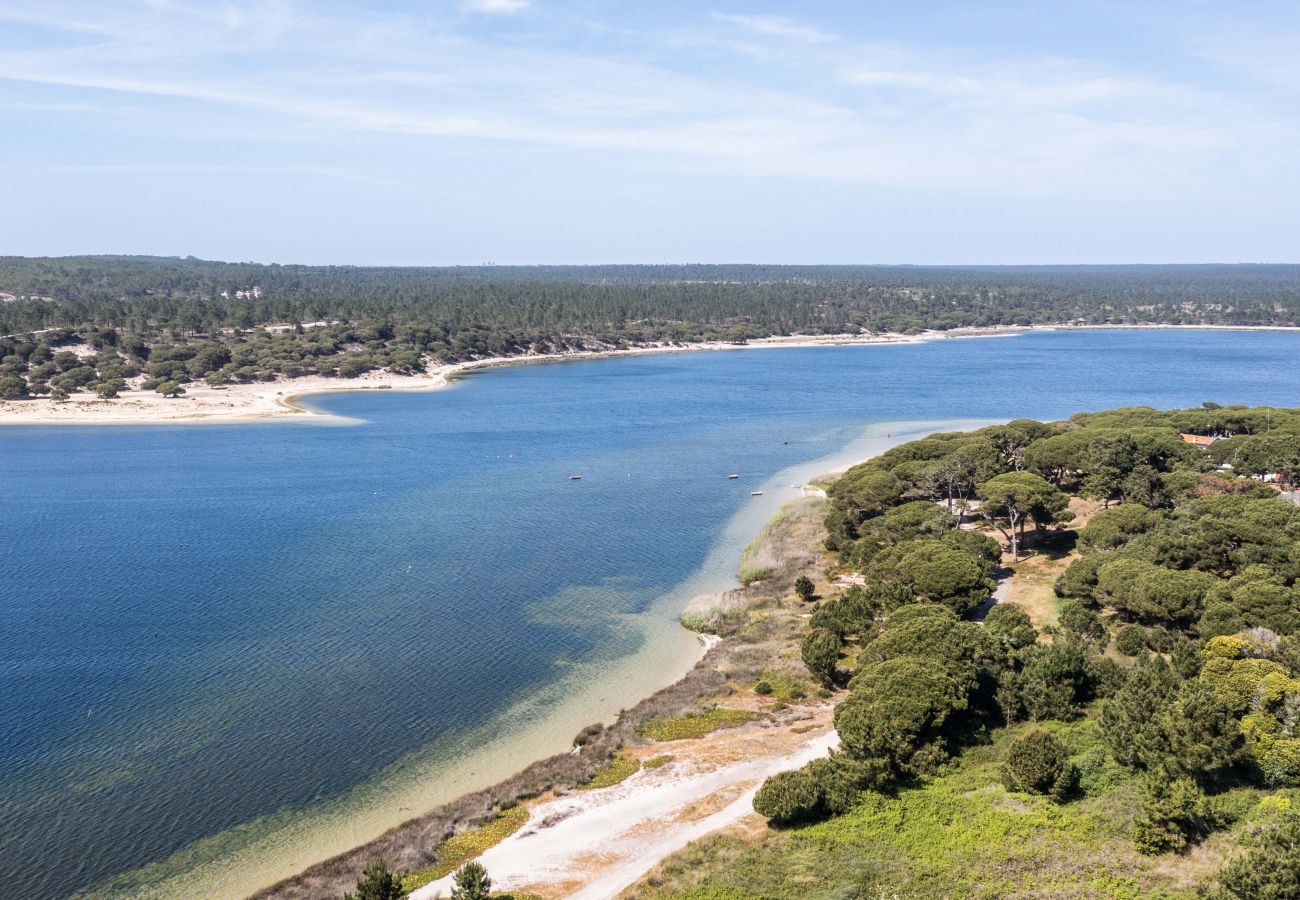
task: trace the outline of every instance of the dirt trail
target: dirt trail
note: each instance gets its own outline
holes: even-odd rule
[[[839,742],[831,723],[830,705],[789,711],[775,722],[760,721],[693,740],[654,743],[630,752],[641,759],[670,753],[673,760],[656,768],[644,768],[616,786],[595,790],[573,792],[532,805],[528,825],[479,857],[499,891],[528,891],[547,898],[599,900],[616,896],[668,855],[753,813],[752,797],[765,778],[777,772],[794,769],[825,754]],[[449,896],[452,881],[449,876],[412,893],[413,900]]]

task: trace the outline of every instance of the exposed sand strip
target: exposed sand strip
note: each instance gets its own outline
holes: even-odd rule
[[[704,836],[753,815],[752,797],[767,776],[804,765],[839,744],[830,722],[831,706],[802,710],[779,724],[763,722],[715,733],[696,740],[658,743],[632,751],[639,758],[671,753],[672,761],[658,768],[643,769],[618,785],[598,790],[577,791],[532,805],[526,827],[479,857],[493,881],[494,890],[535,892],[541,896],[599,900],[616,896],[668,855]],[[451,888],[450,875],[411,894],[413,900],[448,896]]]

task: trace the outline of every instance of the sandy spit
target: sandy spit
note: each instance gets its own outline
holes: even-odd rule
[[[433,391],[448,387],[457,375],[479,369],[511,365],[657,353],[925,342],[930,340],[1015,334],[1015,329],[968,329],[943,332],[927,332],[914,336],[900,334],[795,336],[754,339],[745,344],[710,342],[674,346],[657,345],[621,350],[591,351],[489,358],[434,367],[422,374],[408,375],[374,372],[355,378],[314,376],[270,382],[213,388],[197,384],[187,386],[184,396],[167,399],[153,391],[125,390],[117,400],[101,400],[88,393],[74,394],[70,400],[59,403],[42,397],[0,403],[0,425],[37,425],[56,424],[97,425],[227,423],[292,418],[318,421],[323,424],[347,424],[347,419],[315,411],[297,402],[310,395],[361,390]]]
[[[926,331],[916,335],[884,334],[795,335],[753,339],[742,345],[715,341],[671,346],[653,345],[621,350],[588,351],[489,358],[439,366],[414,376],[377,372],[353,378],[315,376],[217,389],[195,385],[187,386],[185,396],[166,400],[155,393],[137,390],[123,392],[118,400],[103,401],[87,393],[76,394],[61,404],[41,397],[0,403],[0,425],[76,424],[93,425],[224,423],[288,418],[313,419],[323,423],[348,424],[347,419],[311,410],[295,401],[316,394],[363,390],[429,391],[447,387],[458,373],[499,366],[654,353],[928,342],[932,340],[1013,336],[1036,331],[1121,329],[1259,331],[1300,331],[1300,326],[1173,325],[1150,324],[1106,325],[1064,324]]]

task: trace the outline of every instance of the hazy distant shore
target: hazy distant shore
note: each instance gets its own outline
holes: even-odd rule
[[[370,390],[433,391],[449,387],[458,375],[492,367],[661,353],[913,343],[952,339],[1008,336],[1039,331],[1133,329],[1167,330],[1178,329],[1240,331],[1299,331],[1297,326],[1172,325],[1160,324],[1120,325],[1066,325],[971,327],[940,331],[927,331],[912,335],[899,333],[773,336],[735,344],[720,341],[489,358],[431,367],[425,373],[404,375],[372,371],[356,378],[314,376],[213,388],[201,384],[187,385],[184,396],[168,399],[152,391],[125,390],[117,400],[102,400],[83,392],[62,403],[39,397],[0,402],[0,425],[108,425],[234,423],[289,419],[314,420],[324,424],[345,424],[350,420],[314,410],[299,401],[315,395]]]
[[[124,391],[117,400],[101,400],[83,392],[62,403],[40,397],[0,403],[0,425],[111,425],[231,423],[293,418],[343,424],[349,420],[313,410],[298,401],[319,394],[372,390],[433,391],[448,387],[458,375],[476,370],[504,366],[662,353],[909,343],[919,343],[936,340],[1012,335],[1028,329],[968,328],[939,332],[934,330],[913,335],[887,334],[793,335],[754,339],[742,344],[721,341],[488,358],[432,367],[423,373],[407,375],[373,372],[354,378],[315,376],[214,388],[199,384],[187,385],[182,397],[168,399],[153,391]]]
[[[481,369],[513,365],[660,353],[712,351],[778,347],[839,346],[891,343],[914,343],[945,338],[985,336],[1010,332],[1005,329],[970,329],[959,332],[929,332],[913,336],[899,334],[796,336],[756,339],[744,344],[709,342],[489,358],[431,367],[425,373],[405,375],[373,372],[353,378],[314,376],[213,388],[202,384],[186,385],[186,393],[178,398],[165,398],[153,391],[125,391],[115,400],[101,400],[88,393],[76,394],[61,403],[44,398],[31,398],[0,403],[0,424],[33,425],[56,424],[97,425],[228,423],[307,417],[344,424],[347,420],[310,409],[298,401],[319,394],[372,390],[433,391],[448,387],[457,375]]]

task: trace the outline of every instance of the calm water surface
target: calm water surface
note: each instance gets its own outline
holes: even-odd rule
[[[317,408],[363,421],[347,427],[298,422],[196,427],[24,427],[0,429],[0,892],[59,897],[77,891],[175,893],[175,877],[319,815],[346,829],[350,798],[402,803],[374,786],[415,760],[465,763],[490,732],[544,718],[567,679],[609,671],[656,641],[683,641],[671,630],[682,583],[699,571],[732,518],[755,503],[749,492],[787,468],[837,452],[873,423],[913,420],[1047,418],[1130,403],[1169,407],[1215,401],[1300,405],[1300,336],[1285,333],[1098,331],[887,346],[680,354],[521,367],[482,372],[440,393],[339,394],[314,399]]]

